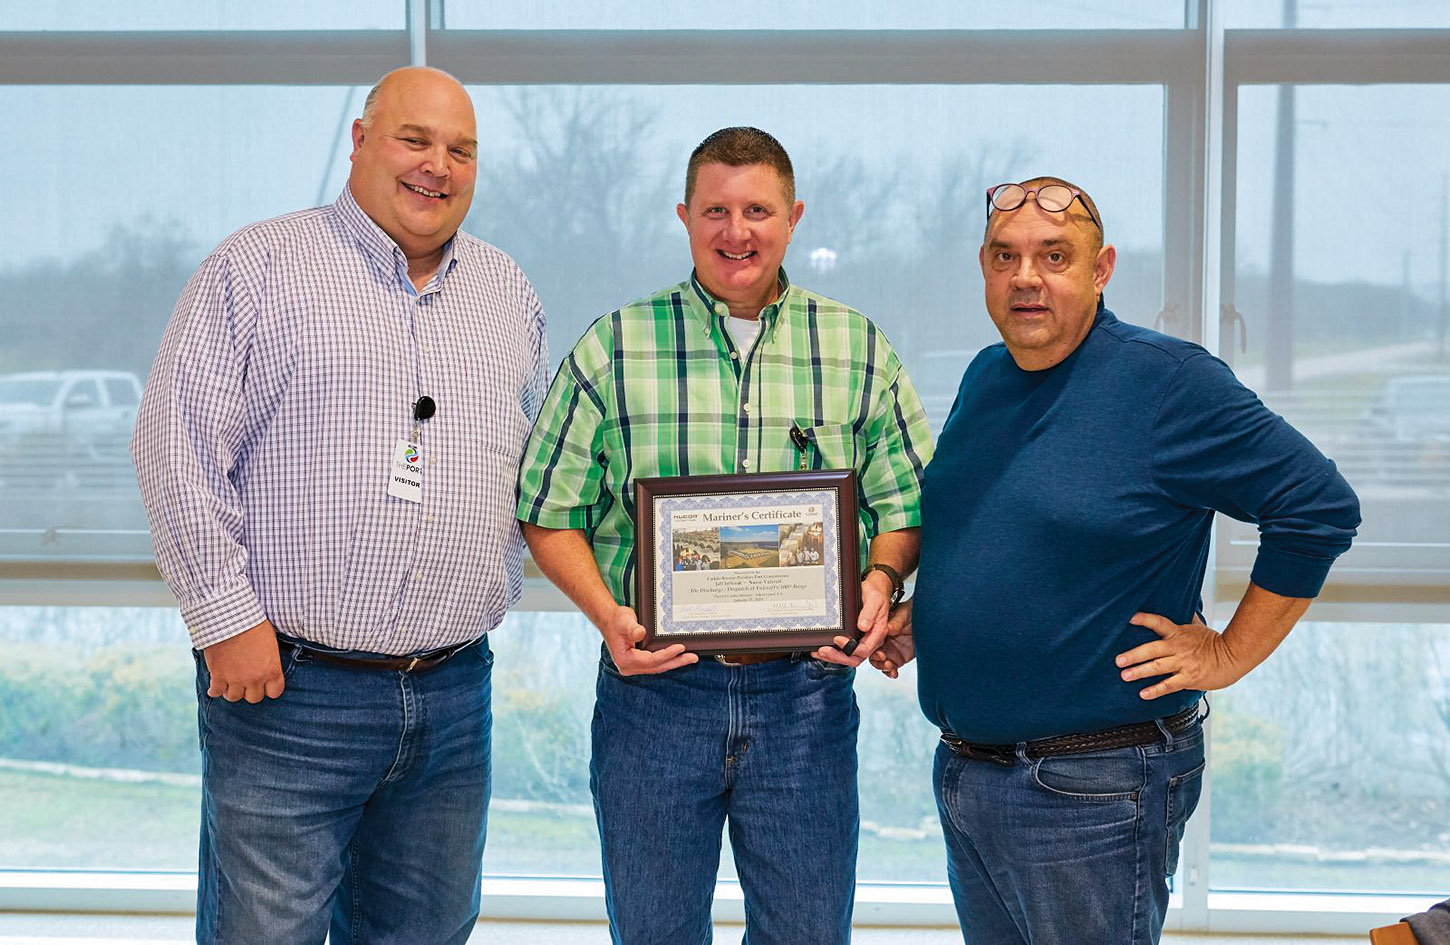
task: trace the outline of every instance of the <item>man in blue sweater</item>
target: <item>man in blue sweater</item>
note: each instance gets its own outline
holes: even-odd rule
[[[1101,303],[1116,259],[1091,198],[1063,180],[1039,178],[992,188],[981,260],[988,310],[1004,341],[982,351],[969,365],[924,480],[921,562],[913,611],[903,604],[893,622],[898,633],[872,661],[889,674],[916,655],[922,710],[944,732],[933,775],[955,903],[968,944],[1157,943],[1185,822],[1197,803],[1204,760],[1199,704],[1202,692],[1234,684],[1275,650],[1318,593],[1334,559],[1348,548],[1359,521],[1357,498],[1331,462],[1238,382],[1228,367],[1196,345],[1120,322]],[[1250,584],[1228,626],[1217,632],[1197,619],[1215,511],[1259,525],[1261,540]]]

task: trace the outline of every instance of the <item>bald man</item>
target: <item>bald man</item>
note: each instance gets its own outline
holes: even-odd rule
[[[465,942],[476,920],[489,788],[491,653],[486,637],[521,594],[521,539],[513,516],[515,472],[547,380],[543,313],[528,280],[507,255],[458,229],[473,197],[477,143],[472,102],[457,81],[438,71],[410,67],[383,77],[353,125],[350,181],[334,204],[250,225],[229,237],[203,262],[179,300],[149,379],[132,447],[160,570],[178,599],[196,655],[203,784],[197,941],[249,945],[337,942],[422,944]]]

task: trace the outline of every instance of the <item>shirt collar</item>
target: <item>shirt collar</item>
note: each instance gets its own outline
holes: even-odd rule
[[[365,258],[385,276],[396,279],[410,291],[415,290],[408,276],[408,260],[399,246],[359,206],[351,192],[350,185],[345,185],[333,207]],[[438,270],[422,292],[437,291],[456,264],[455,249],[457,233],[445,243]]]
[[[706,323],[707,330],[711,322],[722,321],[730,315],[728,305],[714,298],[699,280],[697,270],[692,270],[690,283],[702,307],[698,308],[692,307]],[[768,332],[774,329],[780,313],[786,305],[792,286],[783,267],[778,273],[778,297],[759,312],[763,332]]]

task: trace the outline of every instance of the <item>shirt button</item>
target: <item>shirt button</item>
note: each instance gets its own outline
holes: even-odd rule
[[[426,518],[427,523],[436,523],[436,516],[430,514]]]
[[[743,404],[743,410],[747,413],[751,412],[752,408],[751,404],[747,402]]]
[[[421,571],[417,571],[414,576],[415,580],[419,580],[420,581],[424,579],[424,573]]]
[[[751,465],[751,460],[747,458],[742,461],[742,468],[749,469]]]
[[[433,466],[431,465],[436,465],[437,462],[436,458],[430,457],[428,460],[428,465]]]
[[[733,351],[733,349],[730,353],[730,358],[733,360],[738,360],[739,356],[738,351]]]

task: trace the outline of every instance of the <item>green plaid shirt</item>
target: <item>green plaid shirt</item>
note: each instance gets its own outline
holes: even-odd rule
[[[588,329],[559,367],[524,453],[517,518],[547,528],[584,530],[607,586],[618,601],[634,604],[635,477],[769,472],[799,469],[803,457],[788,433],[794,424],[807,437],[806,468],[855,468],[861,524],[865,537],[919,525],[921,476],[933,448],[921,402],[885,336],[866,317],[837,302],[788,284],[782,271],[782,297],[761,312],[761,333],[750,352],[738,352],[723,322],[729,312],[692,279],[602,317]]]

